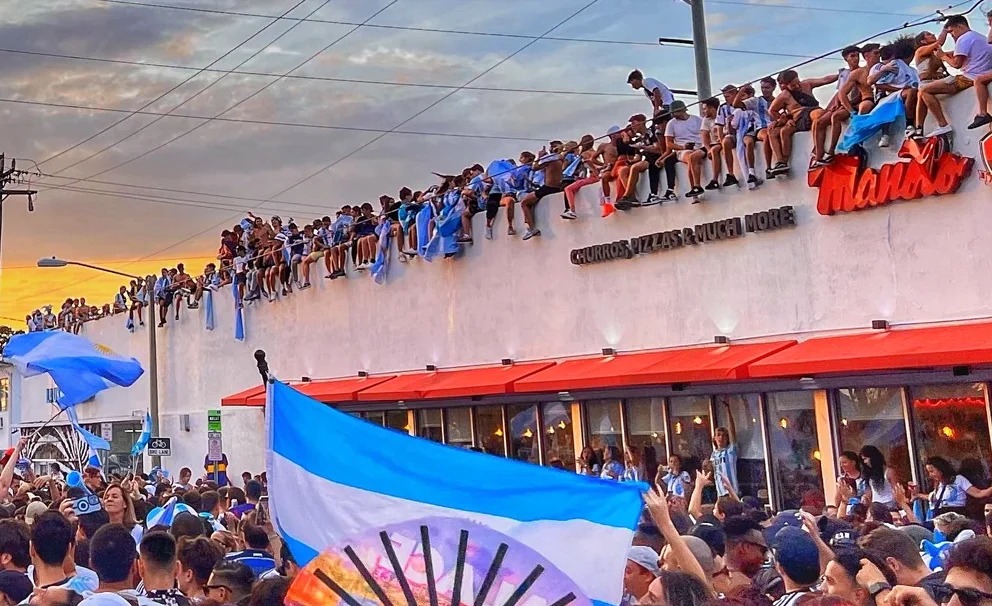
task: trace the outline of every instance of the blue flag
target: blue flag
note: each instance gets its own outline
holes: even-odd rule
[[[376,284],[382,284],[385,282],[388,269],[389,259],[389,254],[392,231],[391,227],[393,223],[386,217],[376,229],[379,237],[378,242],[378,249],[375,260],[370,269],[370,274]]]
[[[203,293],[204,308],[205,328],[206,330],[210,331],[214,330],[215,324],[215,316],[213,296],[213,290],[208,288]],[[236,290],[237,286],[236,285],[232,287]]]
[[[892,94],[884,99],[868,114],[852,116],[848,127],[836,148],[842,152],[847,152],[856,145],[863,143],[879,132],[886,126],[905,116],[905,107],[900,94]]]
[[[377,426],[326,406],[278,382],[269,385],[267,474],[269,479],[270,508],[276,527],[300,564],[320,567],[317,572],[346,588],[359,603],[377,603],[377,594],[406,595],[408,603],[428,603],[413,596],[442,596],[441,603],[483,602],[488,603],[535,603],[607,606],[620,603],[626,556],[642,507],[644,484],[612,482],[443,445]]]
[[[143,423],[142,431],[131,450],[131,456],[134,457],[140,456],[144,451],[151,437],[152,427],[152,421],[150,412],[147,412]]]
[[[135,358],[126,358],[115,353],[106,346],[95,344],[85,338],[60,331],[46,331],[29,333],[13,336],[3,351],[3,356],[17,367],[25,377],[48,373],[61,392],[58,402],[59,407],[64,410],[90,399],[98,393],[115,385],[129,387],[144,373],[140,364]]]
[[[233,284],[233,295],[235,306],[235,324],[234,335],[236,340],[241,341],[245,341],[244,312],[244,304],[237,284]]]

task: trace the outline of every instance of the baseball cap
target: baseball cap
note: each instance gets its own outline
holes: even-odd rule
[[[25,522],[30,525],[31,525],[36,517],[49,510],[48,508],[43,502],[35,501],[28,504],[25,513]]]
[[[684,536],[683,540],[698,562],[707,576],[712,576],[715,570],[715,560],[713,552],[704,540],[694,536]]]
[[[659,554],[655,552],[652,548],[645,546],[632,546],[629,550],[627,556],[627,560],[639,565],[646,570],[650,572],[655,576],[660,576],[660,569],[658,565],[658,560]]]
[[[687,106],[683,101],[679,100],[674,100],[669,107],[669,112],[673,114],[682,111],[687,111]]]
[[[917,524],[909,524],[898,528],[898,530],[907,534],[912,538],[917,547],[925,540],[932,542],[934,538],[933,533],[925,527]]]
[[[21,602],[31,595],[33,588],[32,583],[25,573],[9,570],[0,572],[0,592],[6,595],[15,604]]]
[[[819,552],[815,542],[806,532],[798,528],[789,526],[782,529],[775,535],[772,546],[776,561],[784,574],[788,576],[793,582],[804,585],[814,583],[820,576],[820,569]]]
[[[787,510],[774,517],[769,525],[764,531],[765,539],[770,546],[774,541],[775,536],[783,529],[789,527],[798,528],[802,528],[802,521],[798,510]]]
[[[647,118],[644,114],[638,113],[640,114],[635,114],[630,117],[628,121],[629,122],[646,122]]]
[[[622,130],[619,126],[615,126],[615,125],[610,127],[607,131],[607,135],[611,135],[621,131]]]

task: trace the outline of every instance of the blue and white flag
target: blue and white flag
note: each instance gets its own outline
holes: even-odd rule
[[[892,94],[879,102],[877,106],[868,114],[852,116],[848,127],[837,146],[838,150],[845,153],[849,151],[856,145],[863,143],[879,132],[886,126],[895,122],[905,116],[905,107],[900,94]]]
[[[158,526],[171,528],[176,516],[182,513],[188,513],[194,516],[199,516],[198,512],[188,505],[184,503],[179,503],[177,497],[171,497],[164,506],[155,508],[150,511],[146,519],[146,528],[150,530]]]
[[[423,258],[430,240],[430,222],[433,216],[433,205],[430,203],[425,203],[421,209],[417,214],[415,219],[417,234],[418,254]]]
[[[72,426],[80,436],[86,443],[88,448],[88,455],[87,466],[102,469],[102,463],[99,457],[98,450],[105,450],[109,451],[111,448],[109,441],[88,431],[80,425],[75,407],[65,410]]]
[[[203,293],[204,308],[205,328],[206,330],[210,331],[214,330],[215,324],[215,314],[213,296],[213,290],[208,288]],[[234,285],[233,288],[236,290],[238,286]]]
[[[606,606],[621,603],[624,563],[642,507],[644,484],[611,482],[439,444],[371,424],[306,397],[289,386],[276,382],[269,385],[267,470],[271,513],[279,532],[301,565],[312,564],[303,574],[322,575],[348,591],[360,603],[376,602],[379,596],[401,591],[409,603],[429,603],[427,597],[443,596],[440,603],[532,603]],[[344,604],[339,592],[312,603]]]
[[[375,283],[380,285],[385,282],[389,263],[389,254],[392,232],[392,223],[387,217],[376,228],[378,235],[378,249],[375,260],[370,269],[370,274]]]
[[[150,441],[152,430],[152,419],[150,413],[146,411],[146,415],[143,424],[141,433],[131,449],[131,456],[136,457],[142,454]]]
[[[233,288],[233,296],[235,307],[235,323],[234,336],[237,341],[245,341],[244,312],[244,305],[238,285],[234,283]]]
[[[135,358],[126,358],[115,353],[106,346],[96,344],[83,337],[60,331],[47,331],[30,333],[13,336],[3,350],[3,356],[26,377],[48,373],[61,392],[58,402],[60,408],[64,410],[90,399],[100,392],[113,386],[131,386],[144,373],[140,364]]]

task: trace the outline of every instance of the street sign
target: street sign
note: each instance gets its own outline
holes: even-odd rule
[[[208,433],[222,432],[221,419],[221,410],[217,409],[208,410]]]
[[[101,424],[101,437],[109,442],[113,442],[113,423],[105,422]]]
[[[149,456],[171,456],[171,438],[167,437],[152,437],[149,442],[147,451]]]
[[[213,462],[219,462],[223,461],[222,433],[218,431],[219,432],[208,432],[208,461]]]

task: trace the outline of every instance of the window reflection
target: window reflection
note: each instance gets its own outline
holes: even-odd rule
[[[717,425],[729,428],[728,407],[733,419],[733,423],[736,434],[735,438],[738,454],[737,477],[741,496],[747,495],[759,497],[767,503],[768,499],[764,447],[760,424],[759,398],[757,394],[716,396]]]
[[[438,442],[443,442],[441,416],[441,409],[422,409],[416,411],[417,429],[417,436]]]
[[[514,405],[516,406],[507,406],[507,415],[510,427],[510,456],[516,459],[536,463],[540,462],[537,437],[540,432],[537,421],[537,406]]]
[[[471,419],[471,413],[469,408],[464,407],[462,408],[449,408],[445,409],[445,442],[450,445],[462,446],[465,447],[473,445]]]
[[[556,459],[560,461],[565,469],[572,471],[576,470],[575,463],[575,451],[571,409],[570,404],[559,402],[550,402],[542,405],[542,419],[544,431],[542,433],[544,439],[545,457],[546,464],[550,464]]]
[[[770,393],[766,395],[771,452],[769,453],[772,465],[773,480],[780,503],[780,509],[798,509],[801,505],[803,493],[812,489],[822,494],[822,475],[820,465],[821,454],[818,449],[818,440],[812,391]]]
[[[404,410],[393,410],[385,412],[383,422],[385,427],[409,434],[410,432],[410,428],[408,412]]]
[[[700,469],[704,461],[708,460],[712,451],[712,445],[710,421],[710,398],[705,396],[670,397],[670,432],[672,443],[672,452],[681,456],[686,468]]]
[[[898,479],[903,482],[911,480],[910,463],[905,421],[903,416],[901,387],[879,387],[875,388],[843,389],[838,390],[838,419],[836,424],[840,438],[840,450],[858,452],[864,445],[872,445],[878,448],[885,457],[887,466],[894,470]]]
[[[645,480],[654,481],[657,470],[657,461],[667,461],[663,408],[664,404],[664,398],[640,398],[625,400],[626,425],[628,432],[628,445],[639,450],[644,466]]]
[[[585,403],[585,415],[589,436],[589,445],[601,454],[607,446],[614,446],[622,451],[623,445],[620,417],[620,400],[593,400]]]
[[[502,456],[506,456],[504,441],[504,434],[505,430],[503,423],[502,410],[500,406],[480,406],[475,409],[475,422],[476,444],[487,453]]]
[[[976,486],[983,488],[990,485],[990,468],[992,461],[984,384],[978,383],[914,387],[910,389],[910,400],[912,404],[915,422],[914,430],[919,456],[918,460],[921,467],[928,456],[940,456],[950,461],[959,472]],[[975,512],[969,510],[969,514],[983,514],[982,507],[978,505]],[[924,481],[924,485],[928,491],[933,488]]]

